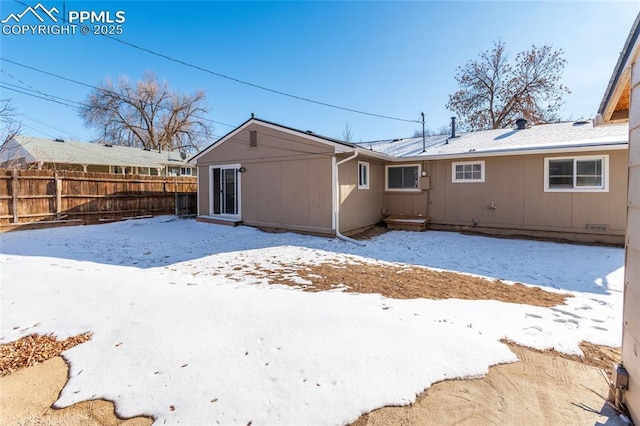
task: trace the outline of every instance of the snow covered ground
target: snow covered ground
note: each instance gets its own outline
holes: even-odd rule
[[[338,424],[355,420],[359,415],[385,405],[408,404],[429,385],[445,378],[483,376],[492,364],[516,361],[514,355],[498,340],[505,338],[536,348],[553,348],[569,353],[579,353],[579,341],[620,346],[624,249],[492,238],[431,231],[420,233],[393,231],[374,238],[361,247],[338,240],[286,233],[271,234],[247,227],[232,228],[167,217],[108,224],[14,232],[0,235],[0,344],[31,333],[54,334],[61,338],[90,331],[93,339],[64,353],[71,365],[70,380],[55,405],[62,407],[87,399],[104,398],[115,401],[120,416],[153,415],[158,423],[207,424]],[[545,308],[491,301],[449,300],[395,300],[372,294],[332,292],[312,293],[289,287],[270,285],[262,270],[286,270],[288,265],[355,262],[401,262],[542,286],[549,290],[573,293],[567,305]]]

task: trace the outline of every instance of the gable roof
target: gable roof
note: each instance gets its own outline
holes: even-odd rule
[[[599,118],[605,123],[628,121],[630,104],[629,100],[630,88],[630,67],[640,52],[640,12],[634,22],[618,60],[605,92],[598,111]]]
[[[162,151],[149,151],[138,148],[73,141],[65,141],[23,136],[16,136],[0,148],[4,151],[1,158],[5,161],[16,156],[20,149],[25,154],[27,163],[39,162],[90,165],[109,165],[125,167],[140,167],[163,168],[169,166],[182,166],[189,165],[180,156],[178,152]]]
[[[594,126],[591,120],[582,122],[558,123],[532,126],[523,130],[511,129],[500,129],[463,133],[453,139],[445,135],[426,137],[426,149],[423,153],[421,137],[357,143],[357,145],[402,159],[429,159],[443,157],[458,158],[485,155],[507,155],[564,150],[581,150],[626,149],[628,144],[628,124]]]
[[[311,131],[306,131],[265,120],[252,117],[239,126],[220,138],[216,141],[188,160],[190,164],[195,164],[197,159],[224,143],[226,141],[231,139],[238,133],[252,124],[257,124],[300,136],[334,147],[336,153],[345,152],[350,152],[360,147],[352,143],[329,137],[317,134]]]

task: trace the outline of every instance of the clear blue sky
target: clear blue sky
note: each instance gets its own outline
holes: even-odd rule
[[[42,0],[43,7],[69,11],[124,11],[126,19],[118,39],[244,81],[315,100],[382,115],[419,120],[421,110],[426,114],[426,127],[435,130],[449,123],[452,114],[444,107],[456,88],[455,69],[493,46],[493,42],[501,38],[512,57],[533,45],[549,44],[564,50],[567,62],[562,82],[572,90],[560,115],[567,119],[594,117],[629,30],[640,9],[640,2],[346,2],[74,1]],[[235,126],[246,120],[253,111],[258,117],[337,138],[348,121],[355,141],[410,136],[422,125],[367,116],[308,103],[250,87],[170,61],[98,35],[0,35],[1,58],[91,85],[123,75],[135,80],[150,70],[169,82],[174,89],[184,92],[205,91],[210,109],[209,119]],[[16,89],[44,97],[55,96],[83,103],[91,89],[4,61],[0,61],[1,98],[11,98],[23,125],[23,134],[91,141],[97,134],[84,126],[75,109],[7,89]],[[38,0],[0,0],[0,20],[37,4]],[[213,123],[215,135],[224,135],[233,127]],[[24,16],[21,23],[38,24],[33,16]]]

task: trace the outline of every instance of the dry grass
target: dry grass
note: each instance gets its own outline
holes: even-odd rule
[[[50,335],[43,336],[36,334],[29,335],[10,343],[0,345],[0,377],[8,375],[19,369],[31,366],[59,355],[63,351],[85,342],[91,338],[91,333],[86,333],[67,338],[67,339],[60,341],[54,336]]]
[[[258,271],[258,275],[267,277],[272,284],[283,284],[301,288],[300,284],[290,279],[291,271],[313,284],[301,287],[308,291],[325,291],[343,287],[347,292],[368,293],[377,293],[390,298],[403,299],[423,298],[436,299],[496,300],[510,303],[525,304],[543,307],[550,307],[564,304],[566,299],[573,296],[568,294],[554,293],[543,290],[537,287],[529,287],[519,283],[507,285],[499,280],[493,280],[445,271],[437,271],[422,267],[396,265],[392,264],[331,264],[309,265],[301,267],[290,267],[281,271],[267,270]]]

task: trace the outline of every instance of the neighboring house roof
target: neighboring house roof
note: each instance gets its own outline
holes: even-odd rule
[[[640,12],[634,22],[624,46],[621,52],[613,73],[605,92],[598,113],[599,119],[606,123],[628,121],[630,105],[630,66],[634,61],[640,50]]]
[[[181,159],[180,153],[167,151],[149,151],[139,148],[93,143],[70,141],[64,141],[22,136],[17,136],[0,147],[0,157],[2,161],[9,161],[16,158],[24,157],[26,163],[34,163],[38,162],[64,164],[95,165],[109,165],[125,167],[140,167],[163,168],[169,166],[188,166],[187,162]]]
[[[426,150],[423,151],[422,137],[357,143],[359,147],[371,149],[401,159],[417,159],[445,157],[464,157],[484,155],[509,155],[539,151],[587,149],[625,149],[628,144],[628,124],[596,126],[590,121],[537,125],[522,130],[514,129],[501,129],[463,133],[452,139],[446,135],[425,137]]]
[[[256,123],[290,133],[296,134],[318,142],[323,143],[336,148],[336,152],[349,152],[359,147],[352,143],[329,137],[317,134],[309,130],[305,131],[265,120],[252,117],[228,133],[188,160],[190,164],[195,164],[196,160],[202,156],[231,138],[251,124]]]

